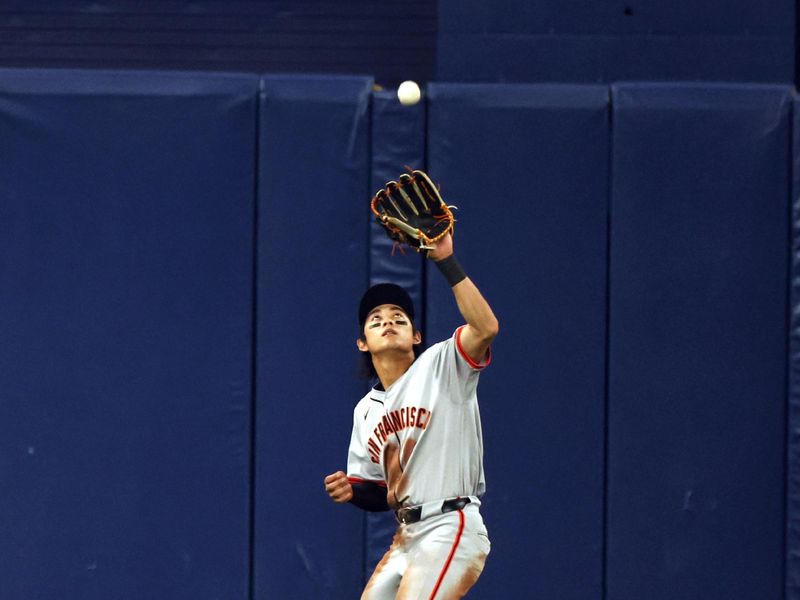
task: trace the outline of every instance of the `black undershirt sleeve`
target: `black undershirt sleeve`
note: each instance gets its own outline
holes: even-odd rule
[[[372,512],[388,511],[389,507],[387,501],[387,491],[386,487],[373,482],[366,481],[357,483],[351,482],[353,496],[350,502],[361,509]]]

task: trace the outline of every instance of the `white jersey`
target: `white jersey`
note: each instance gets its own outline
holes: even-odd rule
[[[395,509],[458,496],[481,496],[485,490],[482,431],[476,393],[479,373],[490,361],[490,352],[483,364],[477,364],[460,346],[460,327],[450,339],[433,345],[419,356],[405,373],[385,391],[373,389],[359,401],[354,410],[354,420],[348,457],[348,477],[353,481],[372,481],[387,485],[389,505]]]

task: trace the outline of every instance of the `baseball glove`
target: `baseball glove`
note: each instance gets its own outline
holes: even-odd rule
[[[453,232],[455,220],[450,206],[445,203],[436,187],[427,174],[419,170],[415,170],[408,174],[404,174],[399,177],[399,181],[391,181],[373,197],[370,206],[378,221],[386,230],[390,238],[399,243],[406,243],[418,252],[426,251],[432,249],[432,245],[449,233]]]

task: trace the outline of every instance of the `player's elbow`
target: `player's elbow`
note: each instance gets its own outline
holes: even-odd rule
[[[481,329],[481,337],[484,342],[491,343],[495,339],[499,332],[499,323],[497,319],[492,315]]]
[[[490,338],[493,340],[498,335],[499,331],[499,322],[495,317],[490,328]]]

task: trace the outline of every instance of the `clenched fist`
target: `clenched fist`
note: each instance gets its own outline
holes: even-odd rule
[[[346,474],[342,471],[338,471],[325,477],[324,482],[326,491],[334,502],[341,503],[349,502],[353,496],[353,489],[347,478]]]

